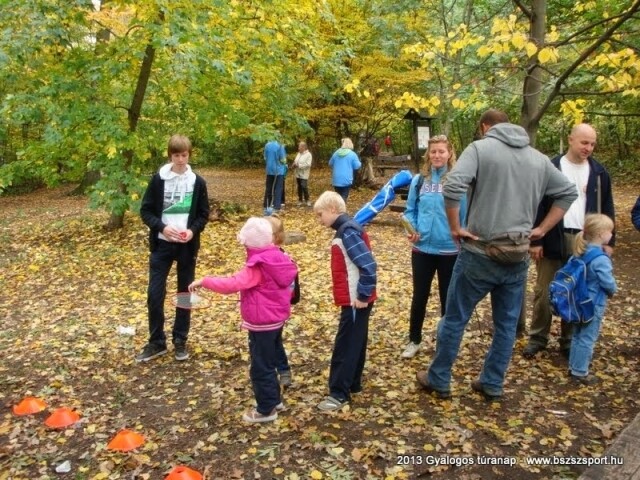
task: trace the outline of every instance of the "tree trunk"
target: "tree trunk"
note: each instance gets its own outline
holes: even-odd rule
[[[530,58],[527,67],[527,74],[524,80],[523,89],[523,101],[521,111],[521,124],[529,134],[531,146],[535,146],[539,120],[538,112],[542,88],[543,88],[543,70],[541,69],[536,54]],[[533,0],[530,13],[530,39],[535,43],[539,50],[544,47],[546,24],[546,18],[547,4],[546,0]]]
[[[94,186],[101,178],[101,174],[99,170],[87,170],[84,174],[82,179],[78,186],[72,191],[71,190],[70,195],[77,196],[85,195],[90,187]]]
[[[148,84],[155,55],[155,49],[150,42],[146,48],[131,106],[128,111],[129,130],[130,134],[135,132],[141,112],[145,94]],[[111,212],[110,218],[106,226],[107,229],[123,228],[124,218],[125,211],[116,210]],[[125,158],[124,169],[127,173],[130,169],[133,161],[133,150],[126,150],[123,154]],[[122,183],[119,186],[120,194],[127,195],[127,188],[126,184]]]

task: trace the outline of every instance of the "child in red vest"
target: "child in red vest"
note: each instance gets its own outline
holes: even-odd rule
[[[334,303],[342,308],[332,356],[329,379],[330,394],[317,405],[320,410],[327,411],[340,409],[350,401],[351,394],[360,392],[362,388],[361,379],[366,357],[369,317],[376,297],[377,265],[371,251],[368,236],[361,226],[347,215],[345,202],[338,193],[327,191],[320,195],[313,208],[322,225],[335,229],[336,233],[331,245],[331,265]]]

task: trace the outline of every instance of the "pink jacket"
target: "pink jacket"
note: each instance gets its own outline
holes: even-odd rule
[[[291,287],[297,273],[297,267],[291,259],[274,244],[261,249],[247,248],[247,260],[245,266],[238,272],[230,277],[205,277],[201,285],[210,290],[225,294],[240,292],[240,308],[243,321],[242,327],[251,331],[270,331],[280,329],[288,319],[290,315]]]

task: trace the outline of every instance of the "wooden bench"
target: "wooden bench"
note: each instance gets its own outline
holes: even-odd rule
[[[397,156],[379,155],[373,159],[373,166],[374,172],[378,175],[384,176],[389,171],[398,171],[406,169],[413,171],[415,167],[411,158],[411,155],[401,155]]]

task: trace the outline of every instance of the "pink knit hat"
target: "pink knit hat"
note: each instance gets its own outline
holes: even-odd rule
[[[273,233],[271,225],[269,221],[263,218],[255,217],[250,217],[241,229],[237,236],[239,242],[246,247],[253,248],[263,248],[273,243]]]

